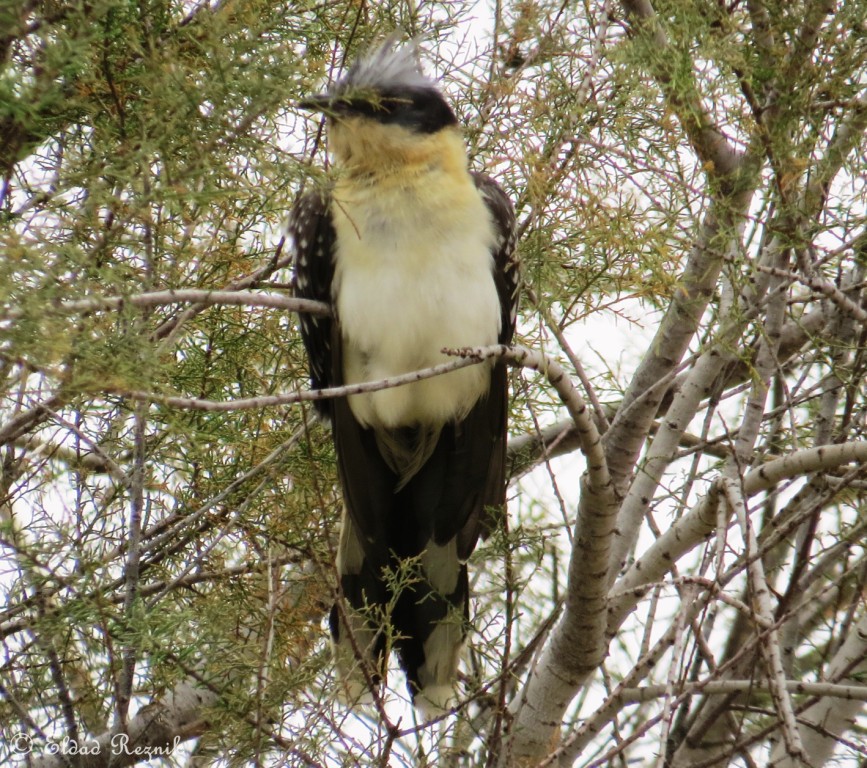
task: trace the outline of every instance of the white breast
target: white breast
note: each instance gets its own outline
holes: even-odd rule
[[[371,186],[338,185],[333,208],[337,242],[335,277],[335,300],[343,337],[344,373],[346,383],[376,380],[435,365],[449,359],[440,349],[495,344],[500,328],[499,300],[494,282],[491,249],[495,239],[491,218],[469,175],[459,178],[434,170],[407,183]],[[357,419],[366,425],[392,427],[416,424],[438,424],[465,414],[489,387],[490,367],[481,364],[401,387],[350,397],[350,405]]]

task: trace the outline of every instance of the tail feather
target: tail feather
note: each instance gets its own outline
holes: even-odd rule
[[[383,627],[389,595],[380,569],[374,567],[365,553],[358,529],[349,514],[344,511],[336,564],[339,577],[339,599],[332,607],[329,618],[333,655],[346,698],[352,702],[362,698],[370,684],[378,685],[384,672],[386,643]]]
[[[348,690],[361,691],[367,682],[377,684],[385,672],[387,651],[394,646],[407,679],[410,693],[417,705],[433,713],[446,709],[454,694],[459,662],[469,623],[469,592],[466,562],[480,535],[486,530],[488,509],[504,503],[502,443],[492,425],[503,417],[504,394],[495,387],[460,422],[443,425],[432,447],[424,429],[400,428],[383,438],[376,430],[363,427],[354,418],[344,398],[335,401],[333,418],[340,473],[346,507],[337,558],[340,603],[332,612],[331,627],[336,663]],[[424,443],[424,462],[412,462],[412,474],[394,465],[394,454],[408,455],[414,439]],[[388,458],[382,454],[382,444],[392,446]]]
[[[454,542],[441,547],[432,542],[419,557],[410,560],[393,555],[389,567],[376,569],[364,554],[356,527],[348,515],[344,515],[337,564],[340,581],[340,600],[332,608],[329,621],[332,638],[332,650],[346,700],[360,700],[370,683],[378,685],[384,673],[389,642],[394,646],[407,677],[408,687],[413,700],[430,715],[446,710],[453,695],[460,655],[467,635],[469,609],[468,567],[459,560]]]
[[[407,678],[411,694],[416,702],[427,702],[435,708],[444,709],[453,696],[460,656],[467,636],[469,612],[469,594],[467,568],[452,555],[451,561],[454,570],[453,589],[447,594],[432,585],[429,572],[425,572],[423,556],[421,560],[421,572],[417,581],[408,586],[398,598],[392,620],[397,633],[396,649]],[[441,562],[438,567],[440,576],[445,567]]]

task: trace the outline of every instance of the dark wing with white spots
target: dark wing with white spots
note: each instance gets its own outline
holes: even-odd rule
[[[328,197],[323,193],[316,191],[302,195],[292,208],[286,230],[292,239],[294,251],[294,292],[297,297],[315,300],[332,305],[331,287],[334,274],[334,256],[335,234],[330,215]],[[332,318],[301,313],[300,320],[302,337],[308,356],[312,389],[319,389],[339,384],[339,366],[335,360],[332,335],[334,322]],[[331,400],[314,401],[317,411],[323,416],[330,416],[332,408]]]
[[[494,276],[500,300],[502,321],[499,342],[503,344],[510,344],[515,333],[520,282],[520,273],[516,250],[517,229],[514,211],[511,201],[501,187],[489,177],[475,171],[472,175],[477,188],[481,194],[494,223],[497,239],[493,253],[494,261]]]
[[[387,546],[382,545],[394,498],[395,479],[379,453],[373,433],[359,424],[352,413],[347,397],[314,401],[317,412],[331,421],[344,503],[337,560],[339,590],[345,601],[333,604],[329,617],[333,651],[340,675],[352,700],[362,692],[365,683],[357,664],[363,660],[369,664],[370,679],[378,683],[383,668],[386,643],[381,627],[366,614],[366,606],[385,606],[390,599],[382,573],[391,561]],[[293,287],[295,296],[325,302],[335,311],[332,290],[336,237],[330,213],[328,195],[312,191],[300,197],[291,211],[287,227],[294,248],[294,270]],[[338,320],[335,316],[321,317],[300,313],[301,334],[308,356],[311,387],[317,389],[339,385],[343,382],[341,344]],[[359,527],[356,519],[362,519],[373,525],[379,546],[372,546],[368,529]]]
[[[480,534],[485,537],[496,523],[495,512],[504,509],[506,500],[506,462],[508,403],[508,387],[507,366],[499,361],[493,368],[489,396],[477,404],[464,423],[467,439],[466,449],[469,454],[488,457],[481,506],[460,533],[459,548],[462,553],[472,550]],[[501,187],[489,177],[480,173],[473,173],[473,179],[487,207],[494,225],[496,237],[493,251],[493,275],[501,306],[501,326],[498,341],[502,344],[511,344],[515,332],[520,284],[520,271],[516,251],[516,221],[512,203]]]

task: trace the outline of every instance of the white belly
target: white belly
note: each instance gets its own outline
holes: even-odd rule
[[[500,330],[500,307],[492,272],[493,225],[485,205],[468,177],[450,186],[433,177],[407,191],[406,187],[370,193],[369,188],[337,190],[333,209],[338,248],[336,255],[335,300],[343,337],[344,375],[346,383],[376,380],[432,366],[450,359],[440,349],[495,344]],[[404,386],[350,397],[350,405],[358,421],[370,426],[396,427],[417,424],[437,424],[462,415],[489,389],[490,365],[477,365]]]

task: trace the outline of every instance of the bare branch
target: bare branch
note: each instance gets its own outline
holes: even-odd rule
[[[785,680],[785,689],[790,694],[821,697],[827,697],[855,702],[867,702],[867,686],[858,684],[852,685],[827,682],[813,682],[793,680]],[[725,680],[715,680],[711,679],[683,684],[680,692],[685,695],[700,693],[709,696],[719,696],[734,693],[770,693],[769,687],[760,681],[731,679]],[[651,701],[666,695],[666,685],[650,685],[637,688],[627,688],[622,691],[623,703],[639,703],[645,701]]]
[[[310,314],[317,316],[326,316],[330,314],[330,308],[325,304],[311,300],[274,294],[235,290],[168,289],[163,291],[158,291],[119,297],[105,297],[53,303],[47,306],[48,311],[64,315],[85,314],[98,311],[110,310],[121,311],[128,306],[144,308],[177,304],[196,304],[204,306],[241,306],[270,308]],[[7,309],[1,319],[16,320],[23,316],[23,311],[19,309]]]
[[[730,249],[734,222],[730,219],[731,207],[714,201],[707,214],[698,240],[691,254],[669,308],[662,320],[648,351],[642,360],[625,395],[618,413],[605,437],[606,451],[616,485],[622,486],[628,478],[667,387],[648,397],[644,394],[657,386],[659,381],[670,375],[685,354],[714,288],[723,263],[723,253]],[[630,403],[640,397],[646,400],[639,411],[629,410]]]
[[[213,412],[229,412],[274,407],[377,391],[405,385],[480,363],[482,358],[466,357],[413,372],[376,381],[350,385],[275,395],[268,395],[229,401],[217,401],[197,398],[181,397],[138,391],[115,391],[115,393],[136,401],[159,403],[170,407]],[[498,348],[492,356],[503,354],[507,347]]]
[[[804,276],[787,270],[759,265],[760,270],[769,274],[789,280],[793,282],[798,282],[830,299],[845,314],[862,323],[867,323],[867,311],[828,280],[815,276]]]
[[[782,728],[787,756],[798,763],[807,763],[806,755],[797,724],[792,703],[787,691],[778,631],[773,626],[765,630],[765,641],[759,645],[768,671],[768,681],[774,703],[782,722]],[[757,555],[757,540],[749,518],[744,499],[737,481],[729,476],[722,479],[722,492],[740,526],[746,545],[747,568],[754,605],[759,621],[767,627],[774,619],[769,589],[761,559]]]
[[[609,607],[609,634],[614,633],[645,591],[645,586],[663,578],[683,555],[709,538],[717,529],[717,491],[712,487],[694,506],[659,537],[613,586],[610,593],[611,603]],[[867,462],[867,441],[854,442],[804,449],[766,463],[747,473],[743,480],[743,492],[747,498],[774,487],[781,481],[795,477],[803,477],[822,470],[828,471],[853,462]]]
[[[116,684],[116,700],[117,728],[126,729],[129,704],[132,697],[139,640],[138,634],[135,630],[135,612],[138,607],[142,531],[145,501],[144,493],[145,475],[145,439],[146,409],[139,404],[135,410],[133,461],[129,481],[130,507],[128,527],[127,556],[124,568],[124,596],[123,611],[127,632],[127,640],[122,652],[120,676]]]
[[[798,719],[807,726],[816,726],[803,728],[803,742],[809,765],[824,765],[830,759],[837,744],[837,737],[851,727],[851,719],[864,709],[863,699],[854,697],[837,697],[832,693],[817,692],[822,698],[804,711]],[[854,630],[848,634],[832,659],[827,672],[828,679],[835,682],[846,679],[857,685],[867,667],[867,616],[863,615]],[[798,764],[791,755],[786,753],[782,745],[778,745],[773,751],[769,763],[774,768],[797,768]]]
[[[465,355],[481,356],[497,353],[510,362],[543,371],[560,396],[575,422],[582,448],[587,458],[587,470],[582,480],[577,522],[573,534],[573,545],[564,610],[541,656],[531,670],[526,684],[515,699],[514,720],[500,758],[503,765],[522,764],[537,760],[556,736],[560,719],[586,677],[598,667],[605,655],[605,612],[608,564],[617,508],[617,502],[596,426],[583,400],[557,363],[540,353],[520,348],[499,350],[491,348],[460,351]]]

